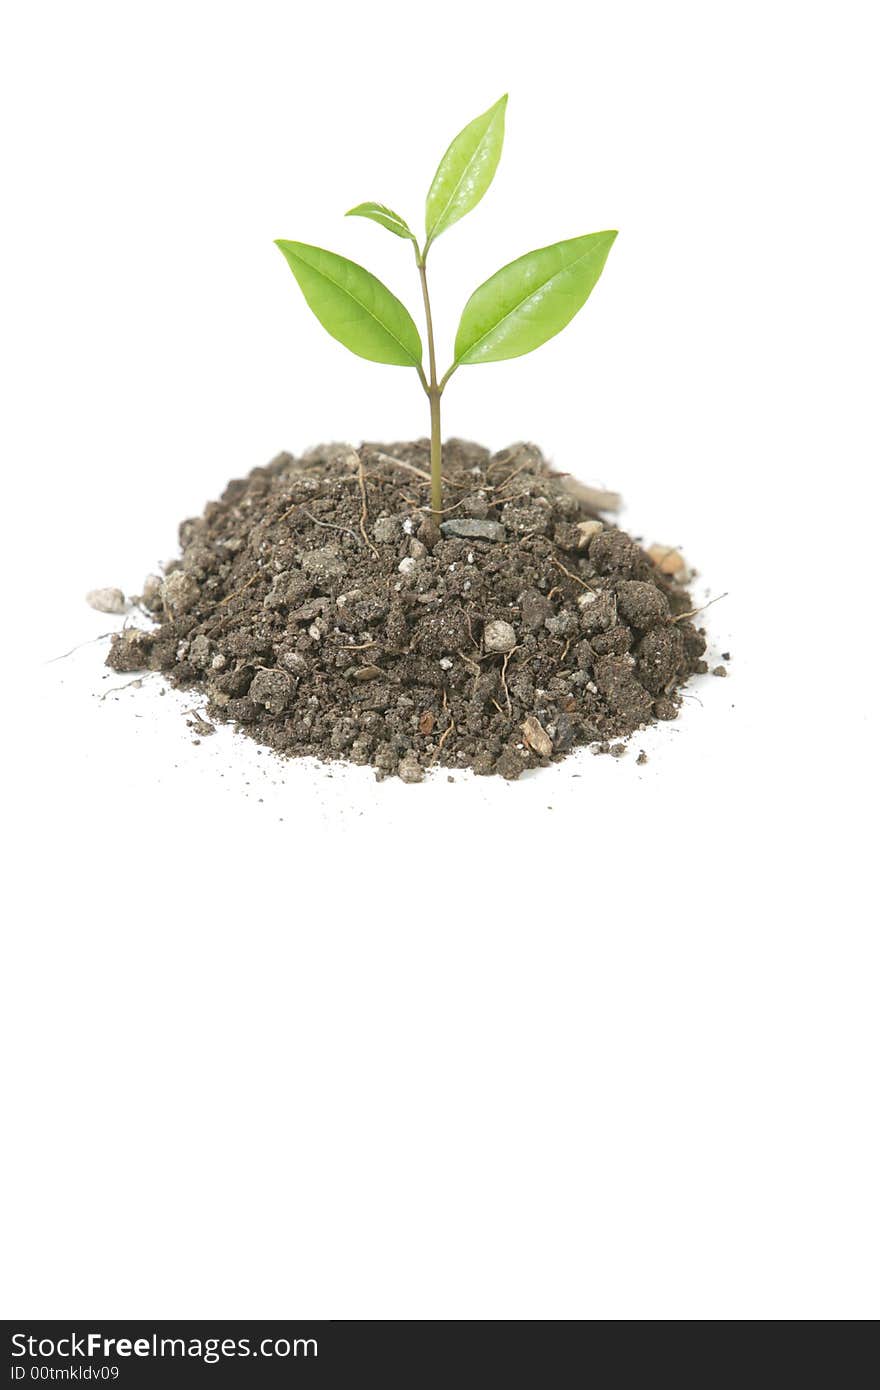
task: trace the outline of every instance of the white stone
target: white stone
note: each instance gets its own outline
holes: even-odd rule
[[[516,632],[511,624],[502,620],[496,620],[487,624],[484,630],[484,644],[487,652],[508,653],[513,650],[516,645]]]
[[[587,549],[594,536],[600,533],[603,529],[603,523],[595,519],[588,519],[577,524],[578,535],[577,546],[578,551]]]
[[[95,610],[103,613],[119,615],[127,611],[128,605],[124,594],[119,588],[107,587],[90,591],[86,596],[86,602]]]

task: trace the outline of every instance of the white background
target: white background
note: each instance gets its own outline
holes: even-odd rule
[[[4,984],[3,1313],[7,1316],[301,1316],[627,1319],[863,1319],[878,1316],[877,947],[871,668],[876,672],[877,94],[871,5],[851,3],[398,4],[21,3],[5,9],[0,80],[4,142],[2,253],[6,784],[10,806]],[[376,784],[369,770],[278,765],[226,729],[194,749],[181,695],[130,689],[109,697],[101,643],[46,661],[114,626],[81,601],[99,583],[137,592],[146,573],[174,553],[177,523],[254,465],[324,439],[407,438],[427,431],[415,376],[350,357],[311,318],[272,238],[322,243],[369,265],[417,310],[417,284],[405,244],[341,213],[362,198],[385,200],[417,224],[430,176],[450,137],[508,89],[507,147],[483,205],[436,244],[432,271],[443,360],[464,298],[496,267],[534,246],[610,226],[621,228],[600,287],[573,326],[532,358],[458,372],[445,399],[445,430],[499,446],[534,438],[560,466],[623,491],[634,532],[682,547],[701,574],[698,595],[729,593],[706,613],[714,654],[730,649],[730,680],[697,680],[679,722],[649,732],[620,763],[584,754],[512,786],[493,779]]]

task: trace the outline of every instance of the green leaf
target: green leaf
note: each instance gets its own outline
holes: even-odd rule
[[[385,205],[374,202],[365,202],[347,211],[346,216],[358,216],[372,220],[398,236],[416,242],[416,238],[406,222],[401,216]]]
[[[324,249],[293,241],[277,240],[276,244],[284,255],[312,311],[330,334],[355,354],[372,361],[395,365],[421,367],[422,345],[416,325],[404,305],[373,275],[358,264]]]
[[[605,231],[567,240],[533,251],[506,265],[475,290],[463,310],[456,338],[455,365],[499,361],[523,355],[539,347],[562,330],[583,306],[601,273],[617,231]]]
[[[427,197],[426,218],[427,245],[477,205],[490,185],[498,165],[503,145],[505,112],[508,97],[506,93],[495,105],[467,125],[454,139],[441,160]]]

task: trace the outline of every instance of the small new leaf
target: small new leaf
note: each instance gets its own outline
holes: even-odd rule
[[[462,313],[455,344],[455,366],[499,361],[523,355],[539,347],[562,330],[583,306],[599,277],[617,232],[605,231],[568,240],[532,251],[503,267],[473,292]]]
[[[311,309],[328,332],[352,352],[371,361],[421,368],[422,344],[415,324],[407,309],[385,285],[360,265],[327,250],[294,241],[277,240],[276,244],[284,255]]]
[[[375,202],[368,201],[358,205],[347,212],[345,216],[355,216],[367,218],[374,221],[399,237],[409,239],[416,243],[416,238],[406,222],[401,216],[385,205]]]
[[[440,162],[427,197],[426,206],[426,250],[433,240],[476,206],[482,198],[494,177],[502,151],[507,94],[494,105],[471,122],[455,137]]]

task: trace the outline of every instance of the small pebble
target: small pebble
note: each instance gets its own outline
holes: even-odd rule
[[[494,543],[504,541],[506,537],[505,527],[499,521],[465,518],[446,520],[440,524],[440,531],[445,538],[472,539],[479,539]]]
[[[424,770],[413,757],[406,757],[399,762],[398,767],[398,775],[401,780],[406,783],[420,783],[424,778]]]
[[[400,524],[398,519],[393,517],[380,517],[375,521],[372,529],[374,539],[381,544],[393,544],[398,538],[400,534]]]
[[[502,620],[496,620],[487,624],[484,630],[484,644],[487,652],[508,653],[513,650],[516,645],[516,632],[511,624]]]
[[[86,596],[86,602],[94,609],[102,613],[120,615],[126,612],[128,604],[124,594],[119,588],[107,587],[90,591]]]
[[[640,750],[637,759],[636,758],[637,765],[645,765],[648,761],[648,757],[644,750]]]
[[[545,619],[545,626],[552,636],[564,639],[577,631],[578,621],[574,614],[567,610],[564,610],[558,614]]]
[[[576,548],[579,550],[586,550],[594,536],[603,530],[603,523],[595,519],[590,519],[577,523],[577,537]]]
[[[712,674],[717,677],[725,678],[728,674],[725,665],[719,665],[712,669]]]
[[[688,569],[684,558],[679,551],[674,548],[658,544],[654,544],[648,548],[647,552],[656,567],[664,574],[680,580],[686,580],[688,576]]]
[[[521,725],[525,740],[529,747],[537,754],[542,757],[549,757],[553,751],[553,742],[541,724],[534,715],[529,715]]]

